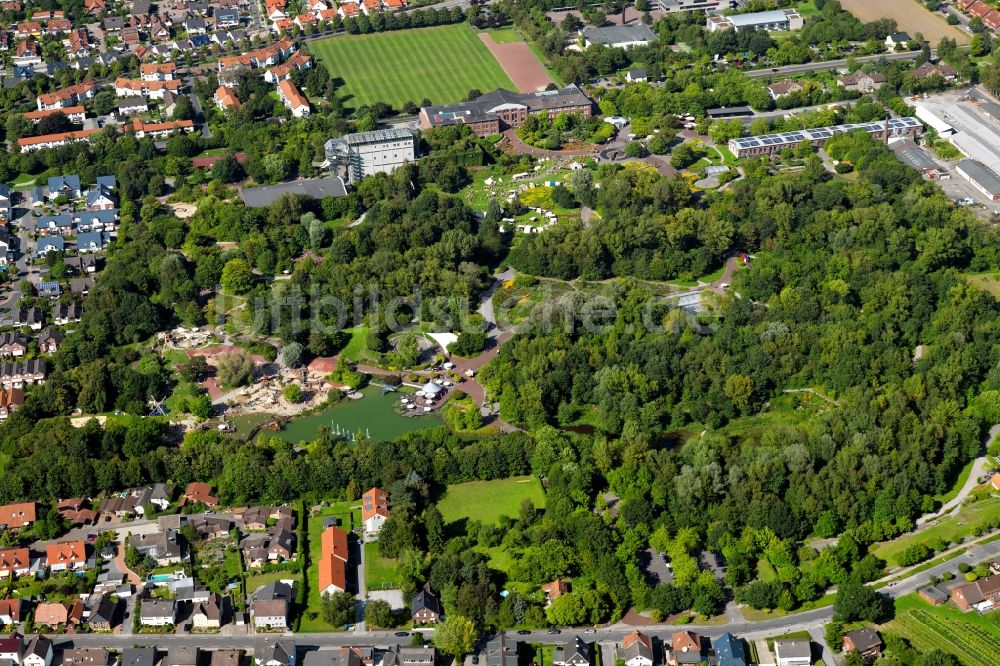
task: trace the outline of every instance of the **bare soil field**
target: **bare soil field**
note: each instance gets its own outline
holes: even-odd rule
[[[896,20],[900,30],[907,32],[912,36],[919,32],[935,47],[942,37],[954,38],[959,45],[967,44],[970,38],[965,32],[947,23],[944,16],[931,12],[915,0],[841,0],[842,7],[852,13],[863,22],[869,22],[881,18],[892,18]]]
[[[479,37],[496,59],[507,75],[515,85],[519,92],[534,92],[543,90],[553,81],[528,45],[522,41],[505,43],[498,43],[487,33],[480,32]]]

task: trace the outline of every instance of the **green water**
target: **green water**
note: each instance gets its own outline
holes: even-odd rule
[[[282,438],[296,444],[302,441],[311,441],[316,438],[321,427],[326,426],[335,433],[339,429],[350,433],[365,432],[374,440],[389,440],[407,432],[443,425],[441,417],[436,414],[421,415],[416,417],[406,417],[396,411],[395,404],[399,399],[400,393],[389,393],[380,397],[381,388],[371,386],[363,389],[364,398],[356,400],[346,399],[335,405],[318,412],[294,419],[283,426],[279,433]]]

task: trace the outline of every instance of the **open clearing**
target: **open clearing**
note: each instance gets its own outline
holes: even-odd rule
[[[1000,273],[983,273],[977,274],[967,275],[967,279],[975,286],[990,293],[996,298],[1000,298]]]
[[[517,517],[523,500],[530,499],[536,508],[543,508],[545,504],[545,497],[538,478],[528,476],[492,481],[477,481],[461,484],[449,485],[446,493],[438,505],[446,524],[466,519],[480,521],[484,523],[494,523],[502,516]]]
[[[436,104],[460,101],[472,88],[486,92],[499,87],[513,88],[513,83],[487,47],[467,23],[446,26],[351,36],[338,36],[312,42],[309,50],[328,70],[333,78],[343,80],[343,86],[337,93],[349,96],[346,105],[353,108],[378,101],[386,102],[397,108],[408,100],[418,104],[427,97]]]
[[[913,37],[918,31],[935,47],[943,37],[954,38],[959,45],[968,44],[969,36],[957,28],[949,25],[943,16],[936,15],[914,0],[842,0],[841,4],[844,9],[850,12],[863,22],[869,22],[882,18],[896,19],[899,30],[907,32]]]
[[[543,90],[554,81],[545,70],[529,46],[524,42],[520,40],[497,42],[491,33],[479,33],[480,38],[501,65],[520,92],[534,92]]]
[[[890,566],[899,565],[899,558],[907,547],[919,543],[928,543],[935,539],[941,539],[954,544],[959,537],[973,535],[977,527],[982,529],[1000,514],[1000,499],[991,497],[964,506],[958,515],[945,517],[937,521],[930,527],[919,532],[904,535],[892,541],[878,543],[871,546],[870,552],[887,561]]]

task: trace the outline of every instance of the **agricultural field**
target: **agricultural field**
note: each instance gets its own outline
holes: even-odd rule
[[[980,615],[976,613],[963,613],[950,606],[932,607],[914,594],[896,600],[896,618],[881,628],[906,637],[918,650],[925,651],[938,648],[955,654],[965,666],[990,666],[997,663],[997,656],[1000,652],[1000,617],[995,613]]]
[[[537,509],[545,506],[545,497],[538,479],[533,477],[513,477],[509,479],[489,481],[477,481],[461,484],[449,485],[445,495],[438,505],[446,524],[465,520],[477,520],[483,523],[494,523],[502,516],[517,517],[523,500],[529,498]]]
[[[918,31],[934,46],[944,37],[955,39],[960,46],[969,43],[969,36],[957,28],[948,24],[942,15],[933,13],[917,0],[842,0],[841,4],[844,9],[850,12],[863,22],[869,22],[882,18],[891,18],[896,20],[900,31],[908,32],[913,37]]]
[[[905,535],[894,540],[873,545],[870,550],[874,555],[887,561],[890,567],[899,565],[899,558],[908,547],[917,543],[927,543],[939,539],[954,544],[959,537],[966,537],[974,534],[976,528],[985,525],[1000,515],[1000,499],[991,497],[965,506],[959,516],[952,516],[939,520],[931,527],[916,534]]]
[[[487,91],[500,87],[513,88],[513,83],[470,25],[462,24],[365,35],[332,37],[310,43],[310,51],[329,71],[332,77],[344,81],[339,93],[348,95],[347,106],[353,108],[379,101],[399,107],[408,100],[418,104],[426,98],[437,104],[463,100],[471,88]]]

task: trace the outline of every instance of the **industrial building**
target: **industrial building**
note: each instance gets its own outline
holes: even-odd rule
[[[343,176],[352,184],[365,176],[381,172],[390,173],[405,163],[414,161],[417,149],[417,135],[411,130],[399,128],[347,134],[327,141],[324,145],[324,153],[331,172]]]
[[[749,30],[779,31],[788,30],[800,30],[804,24],[803,18],[794,9],[784,9],[742,14],[709,16],[706,23],[707,29],[712,32],[727,29],[738,31],[742,29]]]
[[[991,201],[1000,200],[1000,175],[977,160],[967,158],[959,161],[955,170],[974,187]]]
[[[737,159],[763,155],[773,155],[789,147],[795,147],[804,141],[808,142],[814,147],[819,147],[835,135],[855,131],[864,131],[874,136],[881,136],[886,142],[889,138],[907,136],[913,138],[923,132],[923,126],[917,118],[903,117],[874,122],[849,124],[738,138],[729,140],[728,147]]]

